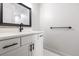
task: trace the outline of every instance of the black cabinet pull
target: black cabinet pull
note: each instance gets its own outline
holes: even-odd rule
[[[32,43],[30,46],[30,51],[32,51]]]
[[[34,43],[32,48],[33,48],[34,51]]]
[[[30,45],[30,51],[33,51],[34,49],[34,43]]]
[[[9,48],[9,47],[17,45],[19,43],[12,43],[14,44],[4,46],[3,49]]]

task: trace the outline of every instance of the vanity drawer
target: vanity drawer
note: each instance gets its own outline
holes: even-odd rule
[[[33,35],[29,35],[31,36],[25,36],[21,37],[21,45],[23,45],[31,43],[33,39]]]
[[[12,38],[14,39],[3,40],[5,41],[0,41],[0,54],[2,54],[14,49],[20,47],[20,38]]]

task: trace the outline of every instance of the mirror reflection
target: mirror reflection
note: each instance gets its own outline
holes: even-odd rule
[[[30,25],[30,10],[29,9],[22,6],[16,3],[3,3],[3,23],[7,23],[18,24],[23,23],[25,25]]]

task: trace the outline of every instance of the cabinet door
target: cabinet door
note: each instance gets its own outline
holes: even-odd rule
[[[28,56],[29,51],[28,53],[29,48],[28,47],[30,46],[26,45],[24,46],[23,46],[14,50],[10,51],[11,52],[6,53],[3,55],[1,56]]]
[[[42,34],[39,34],[34,36],[35,37],[33,43],[34,41],[34,50],[32,51],[32,55],[37,56],[43,56],[43,38]]]
[[[0,42],[0,55],[4,54],[8,52],[16,49],[20,47],[20,38],[11,38],[13,39],[8,39],[1,41]]]

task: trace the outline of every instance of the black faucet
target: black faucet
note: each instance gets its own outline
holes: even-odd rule
[[[23,29],[23,23],[22,23],[18,26],[20,27],[19,30],[21,33]]]

